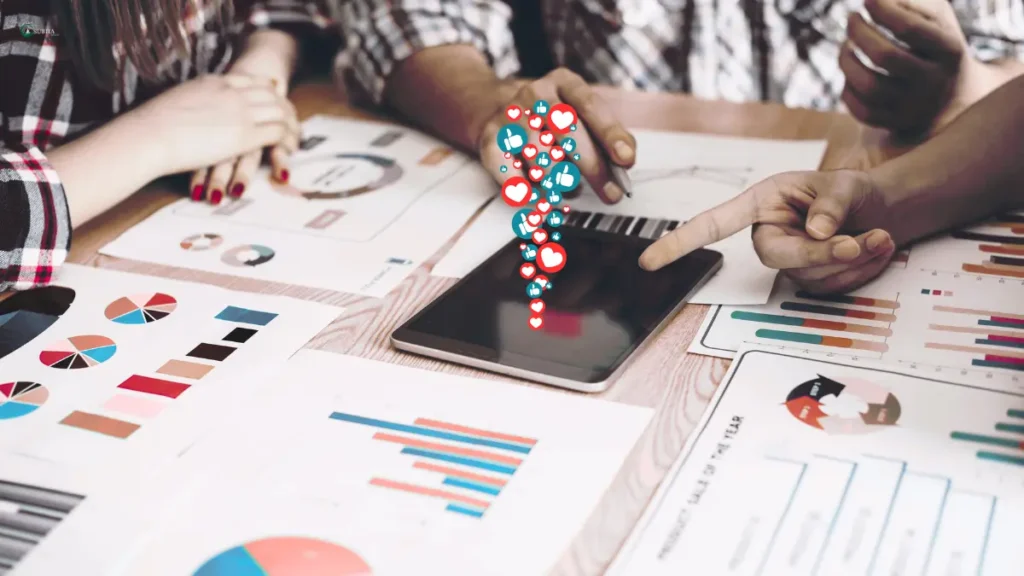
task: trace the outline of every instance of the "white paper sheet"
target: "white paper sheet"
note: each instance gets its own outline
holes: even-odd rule
[[[223,551],[264,538],[294,537],[324,539],[339,557],[349,553],[352,566],[368,565],[375,576],[426,574],[530,575],[546,573],[582,527],[650,420],[651,410],[543,390],[430,372],[308,350],[297,354],[282,372],[272,378],[274,392],[249,405],[224,435],[198,446],[182,463],[209,479],[164,531],[150,535],[147,550],[132,561],[128,573],[152,576],[190,574]],[[304,543],[278,541],[276,545],[300,555]],[[300,573],[365,574],[335,569]],[[416,486],[423,494],[397,489],[401,485]]]
[[[688,351],[730,359],[744,344],[815,354],[885,361],[925,375],[968,382],[982,380],[1024,390],[1019,340],[1024,338],[1024,281],[1000,276],[922,268],[918,265],[931,263],[936,251],[932,243],[913,248],[873,282],[847,295],[819,296],[803,293],[788,278],[780,277],[768,305],[745,307],[724,306],[711,309]],[[942,266],[955,269],[956,265],[947,258]]]
[[[637,130],[638,162],[630,172],[634,187],[634,197],[612,206],[604,205],[588,187],[578,198],[565,201],[572,209],[567,224],[602,230],[617,230],[635,235],[653,238],[707,209],[732,198],[763,178],[779,172],[817,169],[826,148],[822,141],[776,141]],[[725,258],[722,270],[690,300],[697,304],[762,304],[767,301],[776,272],[762,265],[753,248],[748,230],[709,247],[723,253]],[[514,237],[510,223],[515,210],[497,199],[490,204],[432,271],[437,276],[462,277]],[[647,220],[638,226],[640,217]]]
[[[701,422],[612,567],[610,575],[731,574],[741,575],[950,574],[1010,575],[1019,573],[1024,554],[1018,538],[1024,527],[1024,491],[1018,427],[1024,420],[1024,394],[992,387],[983,379],[967,385],[903,373],[881,365],[860,365],[846,360],[792,356],[770,350],[741,350]]]
[[[16,294],[0,306],[21,308],[0,317],[0,342],[11,342],[38,326],[46,330],[0,360],[0,450],[65,465],[83,478],[105,479],[154,470],[174,458],[228,415],[240,396],[256,393],[262,373],[283,363],[341,313],[340,308],[288,298],[234,292],[203,285],[72,265],[63,267],[54,286]],[[74,300],[62,315],[54,294],[65,293],[70,288]],[[8,385],[19,382],[39,384],[39,389]],[[96,342],[111,342],[114,347],[96,347]]]
[[[264,169],[239,201],[227,197],[219,207],[184,199],[161,210],[100,250],[103,254],[173,266],[379,297],[393,289],[415,268],[435,253],[497,189],[485,171],[465,156],[420,133],[393,125],[318,116],[303,123],[304,149],[296,153],[290,164],[291,177],[288,185],[272,183]],[[190,237],[214,234],[218,240],[193,243]]]

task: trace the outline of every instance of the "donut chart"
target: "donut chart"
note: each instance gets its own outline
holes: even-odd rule
[[[263,264],[274,258],[275,254],[274,250],[265,246],[254,244],[246,244],[231,249],[224,253],[221,259],[223,263],[236,267],[255,267]]]
[[[276,537],[253,541],[227,550],[210,559],[197,570],[193,576],[372,576],[372,569],[361,557],[346,548],[323,540],[301,537]]]
[[[223,237],[219,235],[210,233],[202,233],[189,236],[182,240],[179,245],[183,250],[190,251],[203,251],[212,249],[220,246],[223,242]]]
[[[403,169],[394,159],[373,154],[355,153],[342,153],[323,156],[318,156],[295,160],[291,166],[292,178],[288,185],[278,186],[278,191],[286,195],[300,197],[310,200],[334,200],[347,198],[384,188],[400,180],[403,174]]]
[[[132,325],[147,324],[161,319],[171,314],[177,308],[177,302],[175,298],[169,295],[161,293],[145,293],[119,298],[107,306],[104,313],[106,318],[118,324]]]
[[[116,352],[117,347],[114,341],[106,337],[97,335],[80,335],[55,342],[45,348],[39,355],[40,362],[49,367],[60,369],[83,369],[99,365],[111,359]]]
[[[37,383],[25,381],[0,383],[0,420],[13,419],[28,415],[33,412],[45,403],[49,396],[47,388]]]

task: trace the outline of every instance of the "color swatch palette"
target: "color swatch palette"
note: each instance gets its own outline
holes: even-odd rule
[[[538,440],[529,438],[475,428],[419,417],[411,424],[403,424],[334,411],[330,419],[379,429],[372,438],[377,441],[401,446],[400,454],[414,457],[412,468],[443,475],[439,486],[430,486],[376,477],[370,480],[370,485],[446,501],[446,511],[476,518],[481,518],[534,448]]]
[[[217,366],[228,358],[257,333],[258,329],[245,326],[226,327],[221,341],[217,343],[203,342],[197,344],[182,358],[170,358],[155,370],[155,375],[132,374],[118,385],[116,393],[102,404],[103,411],[116,414],[116,416],[76,410],[62,420],[61,424],[115,438],[126,439],[139,430],[142,422],[157,417],[173,401],[215,370]],[[270,323],[278,314],[231,306],[227,306],[213,318],[218,321],[262,327]],[[121,303],[114,313],[114,319],[141,313],[143,320],[148,317],[146,312],[160,306],[165,313],[171,305],[167,298],[157,298],[158,294],[144,297],[117,300],[114,304]],[[126,324],[144,325],[151,321],[122,322]],[[128,304],[136,307],[128,311]],[[124,420],[125,416],[137,421]]]
[[[0,384],[0,420],[20,418],[33,412],[46,402],[49,396],[48,390],[40,384],[32,382],[21,381]]]
[[[117,348],[114,341],[104,336],[96,335],[81,335],[54,342],[40,353],[39,360],[44,364],[53,368],[62,369],[83,369],[99,365],[111,359],[116,352]]]

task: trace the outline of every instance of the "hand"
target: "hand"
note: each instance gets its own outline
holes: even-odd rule
[[[839,65],[846,78],[842,99],[852,115],[865,124],[905,134],[929,134],[942,127],[980,96],[974,95],[978,67],[982,65],[970,57],[966,40],[951,4],[945,0],[867,0],[864,5],[874,22],[890,30],[906,46],[900,46],[855,12],[850,16],[847,29],[848,39],[840,50]],[[888,74],[873,70],[857,57],[853,47],[858,48],[875,65]]]
[[[504,153],[497,145],[497,136],[501,127],[511,122],[505,114],[506,107],[514,104],[525,110],[530,109],[537,100],[545,100],[552,106],[563,102],[572,106],[579,116],[578,129],[570,134],[577,143],[576,153],[580,154],[580,160],[576,162],[582,175],[606,204],[617,203],[625,194],[611,179],[606,157],[616,164],[628,168],[634,164],[636,151],[636,140],[618,121],[609,107],[582,78],[567,69],[560,68],[539,79],[505,86],[506,90],[515,94],[509,99],[505,99],[497,112],[484,123],[477,144],[482,165],[501,183],[511,175],[498,169],[504,164],[511,166],[511,161],[504,159]],[[529,129],[526,125],[528,118],[525,114],[518,120],[526,128],[532,144],[543,150],[544,146],[539,143],[539,131]],[[533,162],[523,159],[523,173],[533,166]],[[598,146],[603,150],[598,154]]]
[[[297,44],[293,37],[280,31],[264,30],[251,35],[245,50],[229,69],[229,74],[270,81],[278,95],[283,98],[287,97],[289,82],[293,71]],[[219,204],[225,194],[235,198],[241,197],[261,162],[262,151],[257,150],[210,167],[201,168],[193,173],[190,186],[192,201],[207,199],[213,204]],[[289,179],[288,159],[298,146],[300,133],[296,131],[268,150],[268,154],[273,177],[282,183]]]
[[[884,270],[895,251],[895,244],[889,233],[879,227],[885,222],[886,202],[867,172],[844,170],[825,172],[801,172],[780,174],[760,182],[735,198],[697,216],[653,244],[641,255],[640,266],[648,270],[655,270],[699,248],[712,244],[752,226],[754,246],[762,262],[769,267],[782,270],[810,292],[830,292],[851,290],[866,283]]]
[[[269,80],[260,80],[242,76],[205,76],[184,83],[149,101],[130,115],[162,148],[157,176],[193,170],[250,153],[295,137],[299,130],[294,107],[276,91]]]

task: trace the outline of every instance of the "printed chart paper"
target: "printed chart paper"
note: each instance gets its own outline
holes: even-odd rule
[[[583,397],[425,371],[321,352],[304,351],[296,355],[282,372],[271,378],[274,392],[249,404],[227,433],[198,446],[181,464],[209,478],[197,495],[131,564],[128,573],[153,575],[262,574],[254,571],[219,572],[233,560],[250,566],[272,550],[284,558],[280,574],[312,573],[393,575],[426,574],[522,575],[547,573],[581,529],[647,425],[653,411]],[[297,569],[304,551],[315,551],[332,570],[302,572]]]
[[[411,130],[385,124],[317,116],[303,123],[302,149],[293,156],[289,168],[292,177],[286,185],[271,181],[265,169],[240,199],[226,198],[219,207],[184,199],[161,210],[102,249],[103,254],[185,268],[379,297],[388,293],[459,230],[486,200],[492,197],[496,188],[488,174],[462,154],[456,153],[438,141]]]
[[[1024,529],[1024,395],[977,383],[970,385],[906,374],[878,364],[867,368],[847,361],[793,356],[766,350],[741,351],[700,424],[609,573],[614,574],[673,575],[680,574],[822,576],[909,574],[936,575],[961,574],[1016,575],[1024,561],[1020,535]]]
[[[710,310],[689,351],[728,358],[745,344],[840,357],[880,360],[936,377],[961,380],[994,382],[1018,390],[1024,390],[1024,280],[983,274],[915,268],[919,251],[931,255],[932,248],[928,244],[909,253],[909,264],[897,262],[875,281],[846,295],[815,296],[799,290],[788,278],[780,277],[768,305],[751,307],[724,306]]]
[[[630,172],[635,195],[614,205],[604,205],[590,187],[585,185],[579,197],[564,201],[572,208],[565,225],[614,232],[647,238],[658,238],[692,217],[738,195],[751,185],[773,174],[793,170],[812,170],[819,166],[826,144],[820,141],[775,141],[651,131],[636,131],[639,152],[636,165]],[[725,255],[722,269],[690,301],[696,304],[764,304],[768,299],[777,272],[762,265],[754,250],[749,230],[711,246]],[[510,223],[515,210],[496,198],[480,215],[432,271],[436,276],[463,277],[514,237]]]
[[[113,478],[141,471],[148,471],[176,457],[212,426],[221,422],[242,399],[258,391],[261,373],[283,363],[339,315],[339,308],[287,298],[238,293],[198,284],[70,265],[64,267],[54,285],[15,294],[0,303],[0,452],[14,453],[67,466],[83,477]]]

